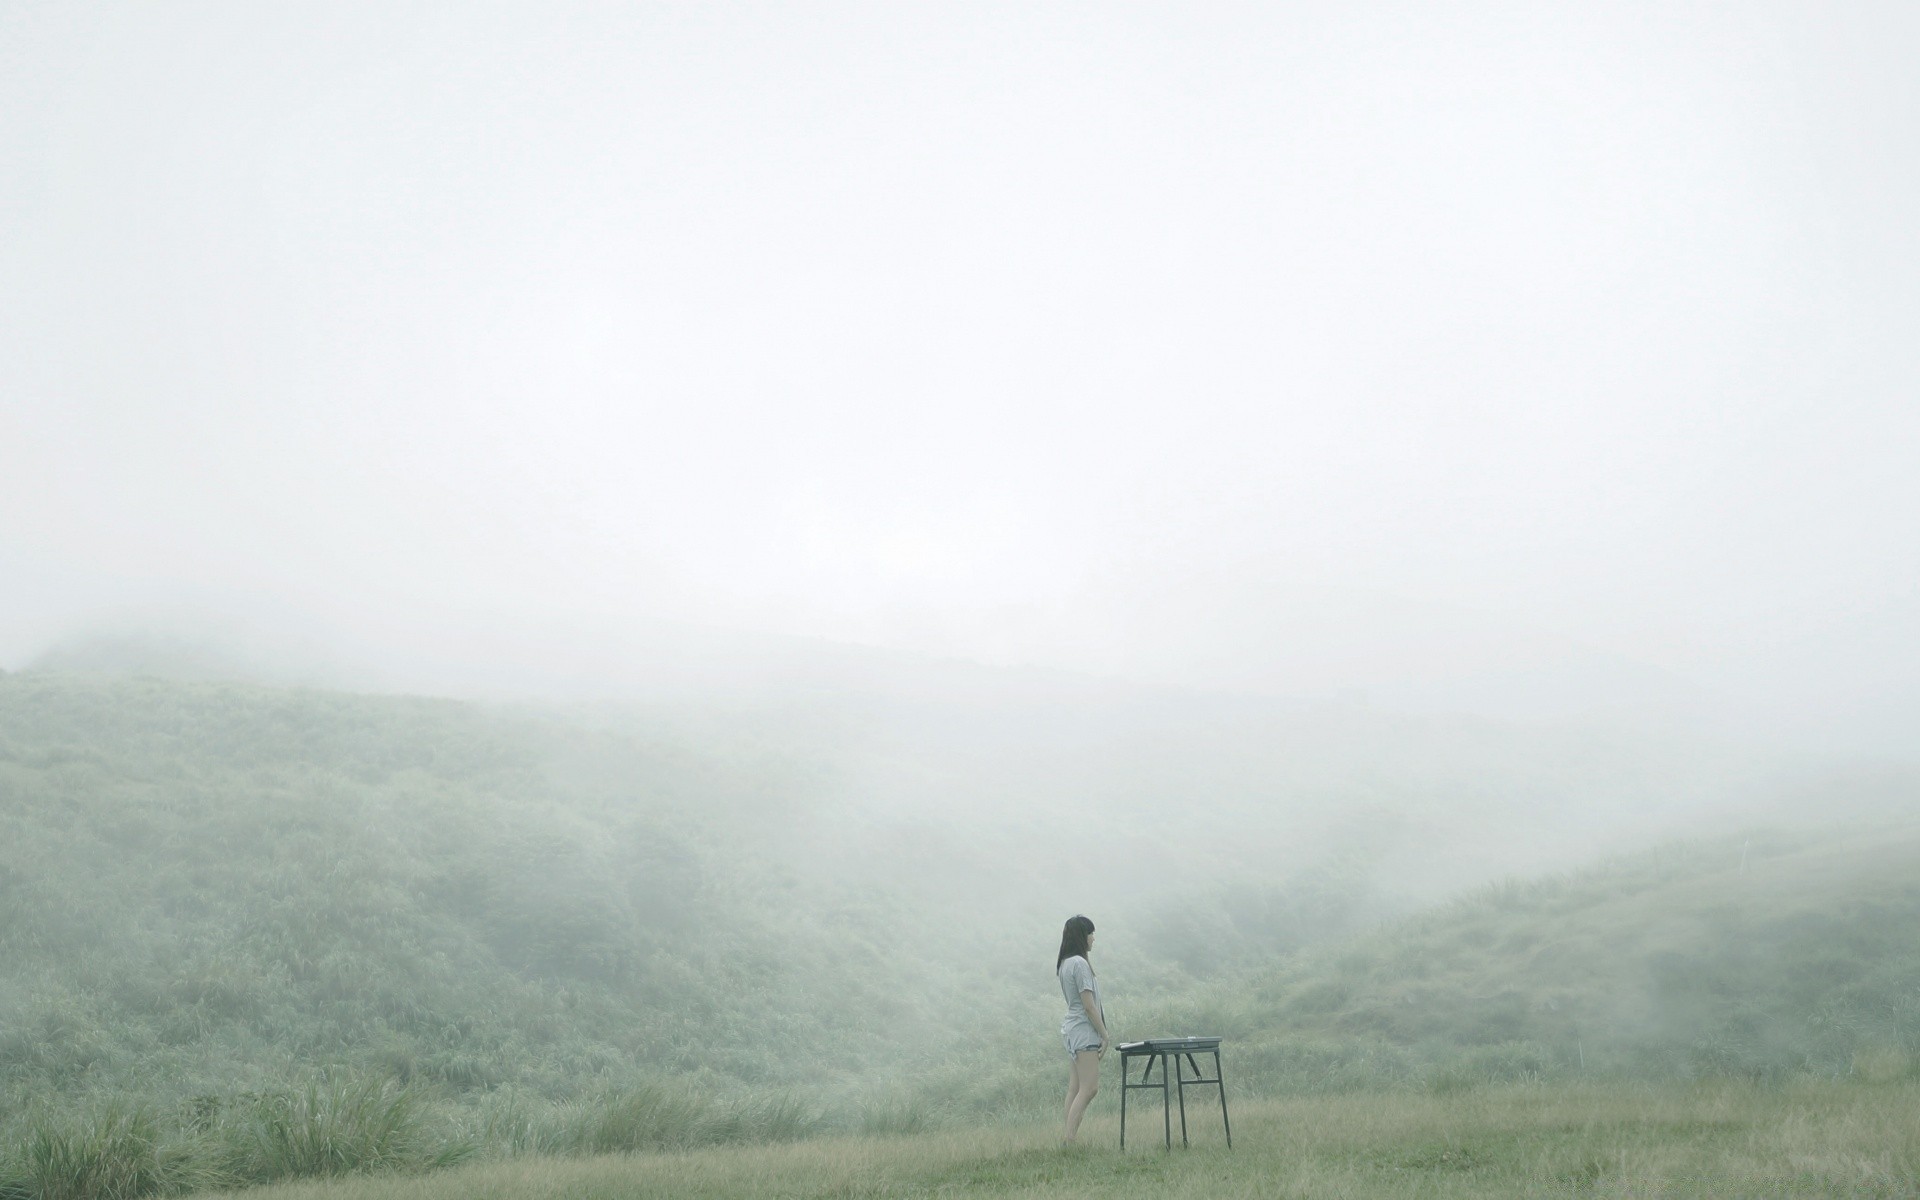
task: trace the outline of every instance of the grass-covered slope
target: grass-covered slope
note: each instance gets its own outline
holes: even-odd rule
[[[331,1063],[470,1089],[517,1081],[559,1095],[624,1074],[709,1070],[743,1083],[789,1082],[804,1065],[779,1052],[779,1043],[803,1044],[844,1073],[859,1070],[877,1049],[870,1030],[896,1024],[915,999],[875,968],[882,913],[821,893],[796,906],[797,884],[752,854],[804,798],[807,764],[767,761],[750,745],[703,749],[443,702],[194,684],[14,676],[0,683],[0,1083],[24,1090],[254,1088],[303,1067]]]
[[[1666,846],[1576,872],[1485,887],[1438,908],[1163,1005],[1146,1019],[1171,1028],[1208,1027],[1236,1037],[1236,1056],[1252,1076],[1282,1090],[1397,1084],[1445,1088],[1483,1080],[1604,1075],[1655,1078],[1722,1076],[1909,1076],[1920,1063],[1920,826],[1883,826],[1820,838],[1761,834]]]
[[[98,1091],[185,1094],[271,1086],[325,1065],[471,1092],[518,1086],[548,1097],[692,1072],[734,1088],[798,1087],[833,1098],[917,1089],[972,1108],[1045,1056],[1053,997],[1023,956],[1047,954],[1046,939],[977,937],[978,914],[951,909],[963,868],[1003,872],[965,903],[1000,913],[1021,879],[1049,882],[1053,816],[1030,804],[966,838],[909,813],[922,845],[834,813],[861,785],[836,725],[769,739],[746,723],[591,718],[431,700],[200,683],[15,674],[0,683],[0,1084],[19,1097]],[[1105,963],[1116,1022],[1129,1035],[1205,1026],[1240,1039],[1250,1085],[1282,1088],[1415,1078],[1470,1060],[1498,1073],[1568,1069],[1650,1071],[1847,1070],[1861,1054],[1886,1063],[1916,1050],[1913,1001],[1920,988],[1920,844],[1914,832],[1886,827],[1853,838],[1782,834],[1682,844],[1532,881],[1506,883],[1354,937],[1367,883],[1339,858],[1270,879],[1221,859],[1199,875],[1220,878],[1214,894],[1106,926]],[[929,750],[918,759],[934,793],[965,783]]]
[[[0,683],[0,1180],[95,1180],[26,1194],[112,1194],[88,1162],[136,1171],[139,1191],[511,1155],[590,1152],[1050,1116],[1058,1103],[1057,997],[1046,971],[1060,914],[1096,898],[1110,1017],[1122,1037],[1205,1031],[1229,1036],[1230,1081],[1241,1094],[1455,1088],[1490,1079],[1816,1074],[1904,1077],[1920,1057],[1920,833],[1880,816],[1874,833],[1745,835],[1685,844],[1491,888],[1402,919],[1381,901],[1402,868],[1446,878],[1444,856],[1478,836],[1527,839],[1521,797],[1548,788],[1591,800],[1623,780],[1641,801],[1659,797],[1658,771],[1564,748],[1505,764],[1516,734],[1447,727],[1389,770],[1359,768],[1383,742],[1348,722],[1346,750],[1285,725],[1286,714],[1133,713],[1128,727],[1088,708],[898,712],[863,699],[773,719],[659,710],[540,710],[215,683],[15,673]],[[1191,812],[1204,840],[1184,857],[1165,844],[1169,812]]]

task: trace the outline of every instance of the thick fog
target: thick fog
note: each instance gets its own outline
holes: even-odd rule
[[[661,677],[744,679],[823,643],[1141,684],[1490,715],[1674,723],[1849,753],[1906,756],[1920,708],[1920,240],[1919,9],[1900,3],[920,5],[0,4],[0,667],[104,630],[208,639],[371,687],[610,694]]]

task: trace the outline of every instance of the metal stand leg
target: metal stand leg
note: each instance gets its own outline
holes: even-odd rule
[[[1223,1122],[1223,1126],[1225,1130],[1227,1147],[1231,1150],[1231,1130],[1228,1116],[1223,1074],[1219,1050],[1217,1048],[1213,1051],[1216,1067],[1215,1076],[1220,1092]]]
[[[1162,1076],[1161,1089],[1163,1093],[1163,1119],[1165,1147],[1170,1150],[1171,1144],[1171,1092],[1166,1069],[1169,1064],[1166,1060],[1172,1056],[1163,1054],[1156,1057],[1161,1058]]]
[[[1183,1142],[1183,1148],[1189,1147],[1187,1120],[1184,1102],[1185,1069],[1181,1064],[1181,1055],[1174,1055],[1174,1064],[1177,1076],[1180,1112]],[[1196,1069],[1196,1076],[1200,1073]]]
[[[1120,1119],[1120,1149],[1124,1152],[1125,1144],[1127,1097],[1129,1091],[1127,1073],[1128,1068],[1126,1055],[1121,1055],[1122,1075],[1122,1093]]]

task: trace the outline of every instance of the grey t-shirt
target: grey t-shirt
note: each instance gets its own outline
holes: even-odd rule
[[[1076,1025],[1092,1026],[1081,997],[1083,990],[1092,992],[1096,1008],[1104,1019],[1097,978],[1084,956],[1069,956],[1059,964],[1058,973],[1062,991],[1069,1007],[1062,1025],[1063,1032]]]

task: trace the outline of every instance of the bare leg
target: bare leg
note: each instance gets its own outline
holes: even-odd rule
[[[1065,1121],[1066,1128],[1065,1141],[1074,1142],[1086,1108],[1098,1091],[1100,1055],[1095,1049],[1077,1052],[1073,1059],[1070,1087],[1066,1108]]]

